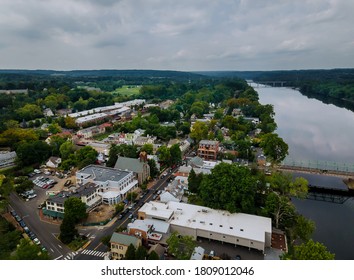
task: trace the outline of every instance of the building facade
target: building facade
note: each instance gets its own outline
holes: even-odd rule
[[[199,144],[197,155],[205,160],[216,160],[219,149],[219,142],[217,141],[205,140],[201,140]]]
[[[130,244],[133,244],[136,249],[140,246],[142,245],[141,239],[140,239],[136,237],[121,233],[118,233],[114,232],[110,239],[111,249],[111,253],[112,259],[117,260],[125,259],[124,258],[125,256],[128,248]]]
[[[79,185],[82,185],[91,182],[96,183],[99,187],[99,191],[102,198],[102,203],[111,205],[119,203],[127,197],[128,193],[133,191],[138,187],[138,183],[133,172],[129,171],[106,167],[95,165],[89,165],[80,170],[76,174],[76,180]]]

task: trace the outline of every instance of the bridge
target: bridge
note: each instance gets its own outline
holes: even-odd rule
[[[332,161],[310,160],[295,160],[291,158],[286,158],[279,167],[279,169],[285,169],[296,171],[302,171],[306,172],[332,175],[345,176],[354,176],[354,163],[349,164],[347,163],[340,163]]]
[[[249,81],[247,81],[249,85],[256,88],[263,87],[284,87],[284,85],[288,82],[284,81],[275,81],[277,80],[271,81],[262,81],[256,82],[248,80]]]

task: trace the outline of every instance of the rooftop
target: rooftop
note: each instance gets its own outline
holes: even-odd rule
[[[100,182],[115,181],[117,182],[121,180],[130,174],[131,174],[131,172],[117,169],[95,165],[88,165],[82,169],[77,172],[76,175],[77,177],[86,175],[86,179],[90,177],[94,180]]]
[[[111,237],[110,242],[121,244],[128,246],[131,244],[135,245],[138,243],[139,239],[133,236],[127,235],[128,234],[118,233],[114,232],[112,236]]]

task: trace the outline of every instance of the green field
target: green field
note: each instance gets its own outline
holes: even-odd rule
[[[127,96],[132,95],[139,94],[141,86],[133,85],[125,85],[120,88],[117,88],[114,92],[115,94]]]

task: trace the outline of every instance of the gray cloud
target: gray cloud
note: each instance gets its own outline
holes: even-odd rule
[[[352,28],[354,20],[351,14],[354,8],[354,2],[345,0],[309,0],[301,1],[279,0],[268,1],[260,0],[216,1],[194,0],[108,0],[104,1],[86,0],[2,0],[0,12],[0,35],[2,39],[0,51],[1,68],[37,68],[60,69],[139,68],[189,70],[251,70],[352,67],[354,62],[354,38]]]

